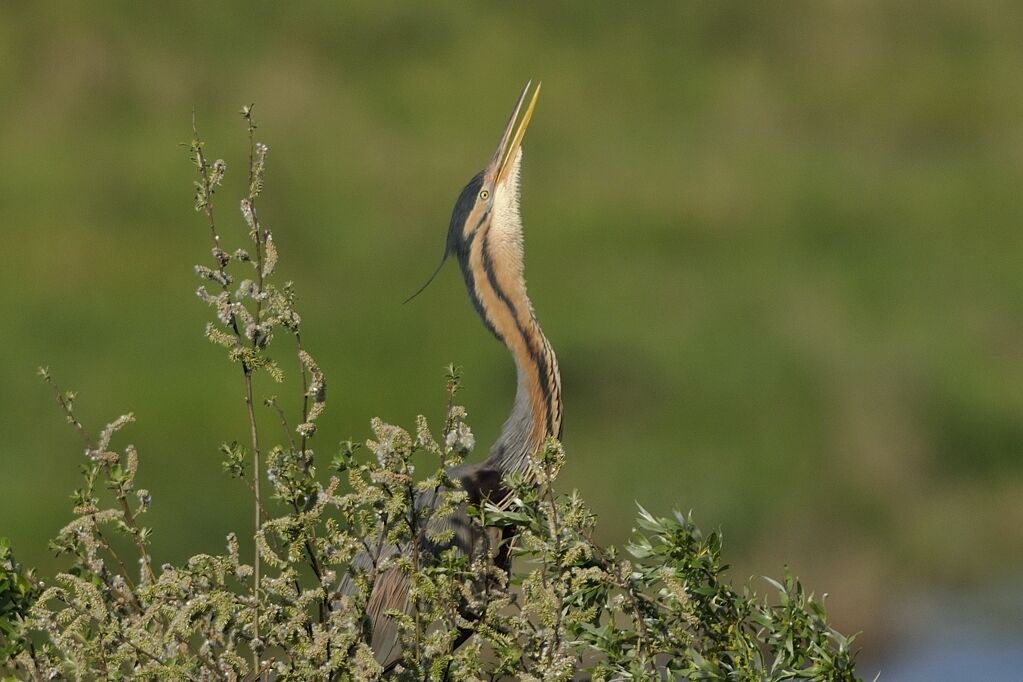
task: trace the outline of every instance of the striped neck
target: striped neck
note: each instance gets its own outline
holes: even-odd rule
[[[484,214],[479,227],[457,253],[469,295],[484,324],[509,350],[517,368],[517,386],[514,404],[498,438],[492,447],[486,463],[505,473],[527,473],[530,458],[549,436],[560,437],[562,417],[561,381],[556,357],[536,318],[525,287],[521,227],[517,224],[501,227]]]

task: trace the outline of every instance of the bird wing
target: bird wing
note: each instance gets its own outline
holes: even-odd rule
[[[366,616],[372,627],[371,646],[377,661],[387,669],[400,660],[402,653],[396,619],[386,614],[394,610],[411,616],[415,606],[409,598],[410,576],[398,566],[383,570],[376,578],[366,607]],[[421,554],[427,562],[452,546],[470,556],[477,556],[481,552],[488,552],[499,567],[507,571],[510,567],[506,545],[508,534],[499,528],[482,528],[461,507],[445,518],[431,518],[420,540]],[[457,466],[448,473],[453,480],[459,480],[467,493],[470,504],[479,505],[484,499],[500,499],[501,479],[500,472],[483,464]],[[447,491],[438,490],[420,494],[415,501],[418,508],[436,507],[440,495]],[[352,561],[353,569],[368,572],[373,568],[373,561],[367,553],[362,553]],[[378,563],[408,551],[402,546],[386,545],[381,550]],[[338,590],[339,595],[352,594],[357,588],[350,574],[343,577]],[[444,544],[431,541],[429,537],[445,531],[453,531],[453,538]]]

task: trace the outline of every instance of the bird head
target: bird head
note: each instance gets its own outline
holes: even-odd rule
[[[445,255],[462,254],[479,230],[489,223],[499,226],[520,226],[518,208],[520,167],[522,155],[521,143],[533,113],[540,90],[540,83],[535,90],[523,114],[522,107],[531,86],[528,82],[516,103],[496,150],[489,164],[472,178],[461,191],[453,210],[449,229]]]
[[[434,278],[449,255],[457,255],[463,268],[471,242],[483,228],[493,228],[497,239],[504,239],[521,251],[521,222],[519,216],[519,177],[522,154],[521,144],[534,110],[540,89],[538,83],[523,113],[523,105],[531,86],[531,81],[525,87],[519,97],[493,156],[488,165],[471,179],[460,192],[453,209],[444,252],[441,264],[422,287],[406,301],[410,300],[423,291]]]

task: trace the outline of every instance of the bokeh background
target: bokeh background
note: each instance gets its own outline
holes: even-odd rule
[[[140,448],[159,561],[220,549],[226,532],[249,526],[248,492],[220,472],[217,444],[246,434],[239,372],[201,337],[209,312],[195,297],[194,263],[209,261],[207,228],[194,211],[187,149],[193,108],[211,156],[229,162],[219,219],[227,246],[241,246],[245,231],[237,212],[247,145],[238,107],[251,101],[271,157],[262,213],[282,252],[281,277],[296,281],[307,346],[327,372],[330,392],[316,447],[326,459],[342,438],[365,439],[371,415],[408,425],[419,411],[437,420],[443,409],[443,366],[451,360],[464,366],[466,403],[482,449],[495,437],[515,390],[511,361],[473,315],[456,268],[449,265],[422,296],[402,306],[440,258],[452,204],[461,185],[488,160],[514,100],[527,78],[543,79],[543,93],[525,144],[523,204],[529,285],[537,312],[561,359],[566,407],[564,488],[577,488],[600,515],[602,541],[621,544],[629,533],[637,500],[658,513],[691,509],[702,527],[722,529],[737,581],[790,568],[813,590],[826,593],[836,626],[862,632],[862,672],[891,680],[1010,679],[1023,663],[1023,183],[1023,12],[1019,4],[949,0],[893,3],[481,3],[3,2],[0,9],[0,527],[25,563],[55,569],[46,541],[66,522],[83,450],[33,371],[42,364],[79,394],[80,415],[96,429],[125,411],[138,415],[125,437]]]

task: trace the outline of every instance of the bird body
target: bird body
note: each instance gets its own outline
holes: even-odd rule
[[[470,504],[478,505],[487,500],[502,504],[504,497],[502,480],[511,473],[529,477],[529,460],[549,436],[561,436],[562,413],[561,384],[556,356],[535,315],[525,284],[523,233],[519,206],[522,151],[521,142],[539,94],[539,85],[522,117],[518,118],[530,84],[526,84],[491,162],[462,189],[452,212],[442,264],[450,256],[457,257],[469,296],[485,327],[508,349],[516,366],[517,386],[512,409],[485,462],[456,467],[447,473],[466,490]],[[372,645],[377,661],[389,668],[401,657],[396,624],[385,612],[393,610],[411,613],[408,575],[395,567],[381,574],[373,586],[366,614],[373,627]],[[443,519],[433,519],[420,540],[427,554],[436,555],[452,546],[472,557],[481,551],[497,552],[496,563],[508,570],[508,530],[479,528],[462,507]],[[419,494],[415,502],[417,508],[433,507],[438,501],[438,492]],[[453,530],[453,539],[441,546],[427,539],[442,530]],[[388,545],[376,561],[402,553],[402,547]],[[356,566],[367,570],[373,564],[369,555],[357,556]],[[354,589],[350,579],[342,581],[341,593]]]

